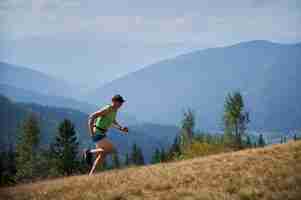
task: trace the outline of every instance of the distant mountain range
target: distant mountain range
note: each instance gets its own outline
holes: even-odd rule
[[[90,93],[87,98],[92,103],[97,103],[92,99],[109,99],[114,93],[119,93],[125,96],[127,100],[127,110],[131,113],[135,113],[137,118],[155,123],[164,123],[173,124],[178,123],[185,108],[191,108],[196,112],[198,128],[208,130],[222,129],[222,119],[224,100],[226,95],[231,92],[239,91],[244,95],[246,108],[250,112],[251,120],[250,129],[257,130],[282,131],[301,128],[301,95],[300,91],[301,81],[301,43],[295,44],[278,44],[266,41],[249,41],[226,47],[201,50],[157,63],[118,79],[107,84]]]
[[[66,108],[75,109],[86,113],[90,113],[94,112],[106,103],[109,103],[110,101],[106,102],[99,100],[94,104],[79,100],[72,97],[77,91],[76,87],[70,84],[65,81],[49,76],[45,74],[25,67],[12,65],[7,63],[0,62],[0,94],[5,96],[16,102],[33,103],[39,104],[44,106],[48,106],[62,108]],[[137,123],[137,119],[133,115],[123,112],[121,114],[121,120],[129,124],[133,124]]]
[[[18,102],[31,103],[35,103],[46,106],[58,107],[67,108],[71,108],[79,110],[83,112],[89,113],[94,112],[97,108],[97,106],[93,104],[90,104],[69,98],[61,96],[55,96],[47,95],[40,93],[28,90],[27,89],[17,88],[16,87],[4,84],[0,84],[0,94],[4,95],[9,98],[13,100]]]
[[[0,62],[0,84],[4,84],[28,90],[46,95],[61,96],[70,97],[73,92],[73,88],[70,84],[65,81],[55,78],[45,74],[25,67],[17,66],[2,62]]]
[[[87,132],[87,123],[88,113],[92,112],[105,103],[109,103],[112,95],[119,93],[126,97],[127,102],[119,117],[122,124],[130,125],[131,134],[127,136],[115,134],[110,134],[111,138],[123,153],[129,151],[133,143],[138,143],[142,148],[148,161],[155,148],[169,146],[179,130],[175,125],[180,123],[184,109],[191,108],[195,111],[197,128],[209,131],[222,129],[222,116],[225,96],[230,92],[241,91],[245,99],[245,105],[251,116],[251,122],[249,129],[253,131],[286,132],[293,130],[301,130],[301,96],[300,89],[301,43],[288,45],[278,44],[265,41],[251,41],[227,47],[201,50],[157,63],[118,79],[107,84],[88,94],[84,100],[75,100],[69,92],[74,91],[73,86],[63,81],[29,69],[0,62],[0,117],[3,121],[0,125],[0,145],[7,146],[12,139],[14,143],[18,135],[17,128],[30,112],[37,113],[41,119],[42,137],[43,144],[48,144],[54,136],[59,122],[66,118],[73,121],[77,129],[79,139],[82,145],[91,145]],[[273,134],[269,134],[269,138],[274,138]]]

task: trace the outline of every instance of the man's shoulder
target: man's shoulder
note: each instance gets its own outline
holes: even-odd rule
[[[106,105],[99,109],[101,111],[112,111],[113,108],[112,105],[108,105],[110,104]]]

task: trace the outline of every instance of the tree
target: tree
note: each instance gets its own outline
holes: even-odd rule
[[[262,134],[260,134],[258,140],[258,146],[260,147],[264,147],[266,144],[264,138]]]
[[[247,136],[246,145],[247,148],[251,148],[252,146],[252,144],[250,136]]]
[[[117,150],[116,152],[115,150],[112,154],[112,166],[113,170],[115,168],[120,168],[120,162],[118,154]]]
[[[55,143],[52,144],[52,155],[54,155],[54,157],[56,164],[56,168],[60,174],[65,175],[70,175],[76,171],[78,162],[77,158],[78,148],[78,144],[75,130],[74,126],[70,120],[65,119],[59,126],[58,129],[58,135],[56,136]]]
[[[40,130],[36,116],[34,114],[30,114],[29,116],[23,123],[20,130],[20,135],[17,142],[16,149],[16,170],[17,168],[16,179],[17,181],[27,179],[31,179],[38,176],[37,171],[38,173],[38,150],[39,142]]]
[[[244,110],[244,104],[242,95],[238,92],[233,93],[235,94],[229,94],[226,98],[224,108],[224,114],[223,118],[225,129],[225,135],[228,140],[230,140],[230,143],[234,142],[234,144],[237,148],[241,149],[243,147],[242,144],[242,137],[245,133],[246,127],[247,129],[247,124],[250,122],[249,117],[249,113]],[[233,137],[234,141],[232,139]]]
[[[144,165],[145,163],[145,162],[142,150],[141,148],[138,148],[138,161],[137,165]]]
[[[180,143],[180,139],[181,139],[179,135],[178,134],[175,138],[173,143],[168,153],[168,159],[172,159],[176,156],[180,155],[181,151]]]
[[[130,164],[130,160],[129,155],[127,152],[125,158],[125,163],[124,164],[125,166],[129,166]]]
[[[186,135],[187,139],[186,137],[188,143],[191,144],[194,134],[193,130],[195,125],[195,118],[194,114],[191,109],[188,109],[188,110],[184,112],[184,117],[182,121],[182,135]]]
[[[135,165],[143,165],[145,164],[144,159],[144,158],[141,148],[140,149],[136,143],[134,143],[133,146],[131,156],[131,163]]]
[[[153,164],[160,163],[161,162],[161,158],[160,151],[158,148],[156,148],[154,153],[152,157],[151,163]]]
[[[160,152],[160,162],[165,162],[167,160],[167,156],[163,147]]]
[[[14,178],[16,172],[15,161],[15,154],[12,150],[10,148],[8,152],[1,152],[0,155],[0,187],[3,186],[10,185],[15,183]]]

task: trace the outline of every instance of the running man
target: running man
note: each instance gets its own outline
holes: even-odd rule
[[[109,128],[112,127],[116,128],[126,134],[128,133],[128,127],[122,127],[116,120],[116,116],[119,109],[125,101],[122,96],[118,95],[112,96],[112,104],[106,106],[100,110],[90,115],[88,124],[91,137],[96,146],[96,149],[89,150],[89,149],[85,151],[85,158],[88,164],[92,167],[89,174],[91,176],[95,170],[95,169],[98,164],[102,164],[106,156],[111,153],[115,150],[113,145],[111,141],[105,136]],[[92,166],[92,154],[96,154],[96,158]]]

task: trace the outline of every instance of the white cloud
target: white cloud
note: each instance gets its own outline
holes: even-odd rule
[[[116,2],[111,3],[96,1],[70,0],[0,0],[1,32],[11,39],[17,39],[35,36],[57,36],[61,37],[65,34],[76,33],[80,33],[84,36],[87,33],[91,33],[100,34],[104,37],[120,37],[126,39],[135,39],[147,42],[169,43],[174,41],[183,42],[205,42],[217,40],[226,40],[232,35],[233,39],[249,39],[262,36],[266,40],[270,36],[271,39],[283,38],[292,39],[300,38],[300,28],[297,28],[301,21],[300,14],[293,7],[295,1],[291,0],[289,4],[285,1],[277,0],[277,4],[270,1],[260,2],[251,0],[238,3],[234,3],[230,1],[226,4],[219,1],[201,1],[196,1],[181,3],[178,1],[167,1],[161,4],[161,7],[156,8],[146,8],[149,4],[140,0],[139,2],[134,0],[127,2],[120,3]],[[172,7],[180,13],[175,15]],[[153,6],[161,2],[154,0]],[[111,14],[103,14],[109,13],[108,8],[111,10]],[[137,8],[140,11],[138,16]],[[124,7],[127,3],[129,7]],[[133,9],[133,5],[138,6]]]

